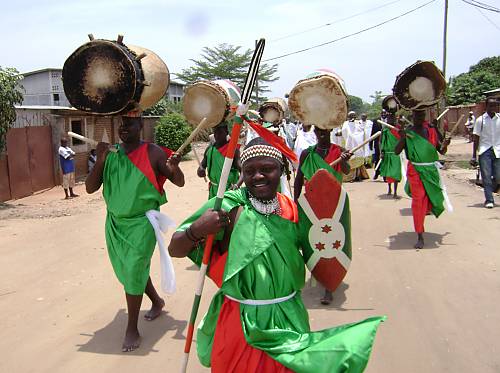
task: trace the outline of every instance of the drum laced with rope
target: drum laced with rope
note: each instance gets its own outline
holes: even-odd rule
[[[259,113],[261,118],[266,122],[272,123],[272,124],[276,125],[282,122],[285,117],[288,110],[288,107],[285,100],[279,97],[275,97],[268,100],[262,104],[259,108]]]
[[[89,34],[90,41],[76,49],[67,59],[64,64],[62,75],[65,93],[70,103],[76,108],[80,110],[100,115],[137,115],[157,102],[165,95],[170,82],[169,71],[165,63],[153,52],[145,48],[123,44],[123,36],[119,35],[116,41],[95,38]]]
[[[382,108],[388,112],[393,114],[397,112],[400,108],[395,96],[393,95],[387,95],[382,101]]]

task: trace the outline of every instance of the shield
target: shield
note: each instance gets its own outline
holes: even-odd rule
[[[334,291],[341,283],[347,272],[352,258],[351,242],[350,212],[348,195],[337,180],[327,170],[321,169],[314,174],[305,187],[305,192],[299,198],[299,233],[304,259],[314,278],[330,291]]]

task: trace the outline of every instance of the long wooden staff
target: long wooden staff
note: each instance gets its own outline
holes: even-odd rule
[[[447,108],[436,118],[437,120],[438,121],[451,109]]]
[[[188,329],[181,372],[185,373],[186,371],[194,332],[194,328],[204,285],[205,278],[210,258],[215,235],[209,235],[206,240],[202,262],[199,273]],[[234,121],[230,140],[226,154],[214,206],[214,210],[219,211],[222,207],[222,203],[237,144],[243,121],[240,115],[245,114],[237,111]],[[265,39],[260,39],[256,46],[249,68],[243,88],[241,98],[241,104],[245,106],[249,103],[258,72],[265,44]]]
[[[176,153],[180,154],[192,141],[198,134],[201,130],[205,128],[205,125],[207,118],[204,117],[200,122],[197,127],[193,130],[189,136],[184,142],[177,150]]]
[[[393,130],[399,131],[400,129],[392,125],[380,120],[376,120],[379,121],[377,122]],[[407,134],[407,137],[412,138],[413,138],[413,135],[411,134]],[[408,123],[412,124],[412,123],[408,121]],[[406,121],[406,118],[405,119]]]
[[[89,144],[95,147],[99,142],[95,140],[88,138],[76,133],[69,131],[66,133],[71,137],[79,140]],[[112,152],[116,152],[119,150],[113,146],[110,146],[110,151]]]
[[[377,132],[359,145],[348,151],[351,153],[353,153],[362,148],[367,144],[377,138],[381,135],[382,131],[379,131]],[[341,157],[337,158],[337,159],[330,163],[330,166],[333,167],[339,163],[342,159]]]
[[[201,167],[201,164],[200,159],[196,150],[194,146],[192,147],[193,153],[194,155],[196,160],[199,167]],[[203,176],[205,182],[208,182],[207,178],[205,177],[207,176]]]

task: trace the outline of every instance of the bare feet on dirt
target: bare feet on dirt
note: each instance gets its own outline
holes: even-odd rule
[[[144,315],[144,319],[148,321],[152,321],[161,315],[163,309],[165,305],[165,301],[164,300],[160,298],[160,301],[156,303],[153,303],[151,309]]]
[[[133,330],[130,330],[132,331],[127,330],[122,347],[122,352],[130,352],[135,350],[139,348],[141,341],[141,337],[137,329]]]

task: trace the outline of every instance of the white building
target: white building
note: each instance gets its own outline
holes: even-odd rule
[[[23,73],[23,78],[20,82],[24,89],[24,99],[22,105],[24,106],[33,105],[70,107],[70,105],[64,93],[62,78],[62,69],[54,68],[46,68],[44,69]]]

